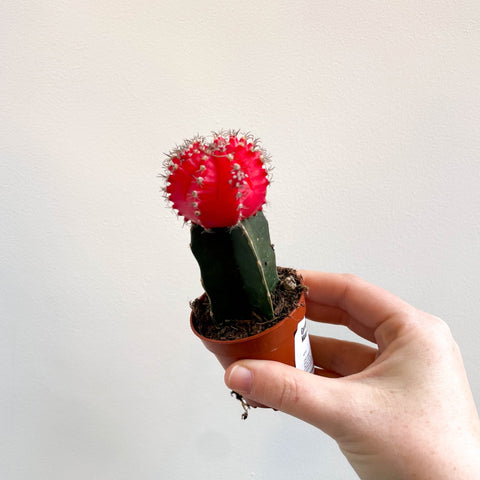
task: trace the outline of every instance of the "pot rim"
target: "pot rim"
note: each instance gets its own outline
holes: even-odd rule
[[[203,341],[213,344],[221,344],[227,346],[235,343],[236,345],[254,340],[273,332],[278,329],[282,328],[283,324],[288,323],[299,309],[305,309],[301,318],[305,317],[305,310],[306,306],[305,301],[305,292],[303,291],[296,307],[285,317],[274,325],[259,333],[238,339],[228,340],[222,340],[209,338],[202,335],[195,329],[193,322],[193,310],[190,315],[190,326],[195,335]],[[199,298],[205,297],[206,293],[204,292]]]

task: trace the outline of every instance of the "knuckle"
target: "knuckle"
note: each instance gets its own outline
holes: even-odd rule
[[[361,279],[360,277],[354,274],[350,273],[342,273],[341,276],[345,283],[347,284],[351,284],[359,282]]]
[[[361,278],[354,274],[348,273],[342,273],[340,275],[343,281],[342,290],[339,299],[339,305],[341,306],[348,302],[348,298],[351,291],[357,285],[361,282]]]
[[[432,316],[432,320],[433,322],[436,326],[444,335],[451,336],[451,331],[449,325],[445,321],[440,318],[436,316]]]
[[[424,335],[427,342],[444,352],[457,349],[457,345],[454,339],[450,328],[447,322],[436,316],[430,314],[426,314],[426,320],[424,329]]]
[[[280,392],[278,400],[278,409],[283,411],[287,410],[291,410],[293,406],[297,404],[300,398],[300,389],[298,381],[295,377],[288,377],[284,379]]]
[[[438,317],[430,314],[427,315],[429,325],[431,332],[435,334],[435,337],[444,338],[451,338],[452,336],[451,331],[449,325],[445,321]]]

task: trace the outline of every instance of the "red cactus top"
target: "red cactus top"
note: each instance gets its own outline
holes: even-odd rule
[[[266,190],[269,183],[267,171],[265,167],[265,154],[257,145],[257,141],[247,136],[240,136],[234,132],[225,134],[214,134],[210,143],[203,138],[193,138],[170,154],[167,166],[167,182],[166,193],[173,206],[184,218],[205,228],[227,227],[235,225],[244,218],[248,218],[260,210],[265,202]]]

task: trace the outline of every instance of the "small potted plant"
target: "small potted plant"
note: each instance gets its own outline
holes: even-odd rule
[[[231,131],[212,134],[209,138],[197,137],[186,141],[171,152],[165,162],[165,193],[170,205],[191,225],[191,249],[199,265],[204,294],[192,302],[191,328],[225,368],[238,359],[247,358],[276,360],[312,372],[313,364],[305,319],[304,286],[295,270],[276,266],[274,249],[271,243],[267,221],[262,211],[269,182],[268,156],[253,136]]]

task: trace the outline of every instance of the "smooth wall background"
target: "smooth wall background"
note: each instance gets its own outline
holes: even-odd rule
[[[480,3],[476,1],[218,1],[166,0],[106,1],[4,0],[0,5],[0,477],[5,480],[107,480],[196,479],[225,480],[355,479],[355,475],[329,436],[278,412],[254,410],[246,423],[240,419],[241,409],[223,385],[223,370],[188,329],[189,301],[201,292],[198,269],[188,247],[189,231],[166,207],[161,192],[162,155],[185,138],[223,128],[237,128],[253,132],[271,153],[275,170],[266,210],[279,265],[356,273],[446,320],[462,349],[475,397],[480,402],[480,292]],[[339,327],[309,325],[313,332],[350,339],[354,337]]]

